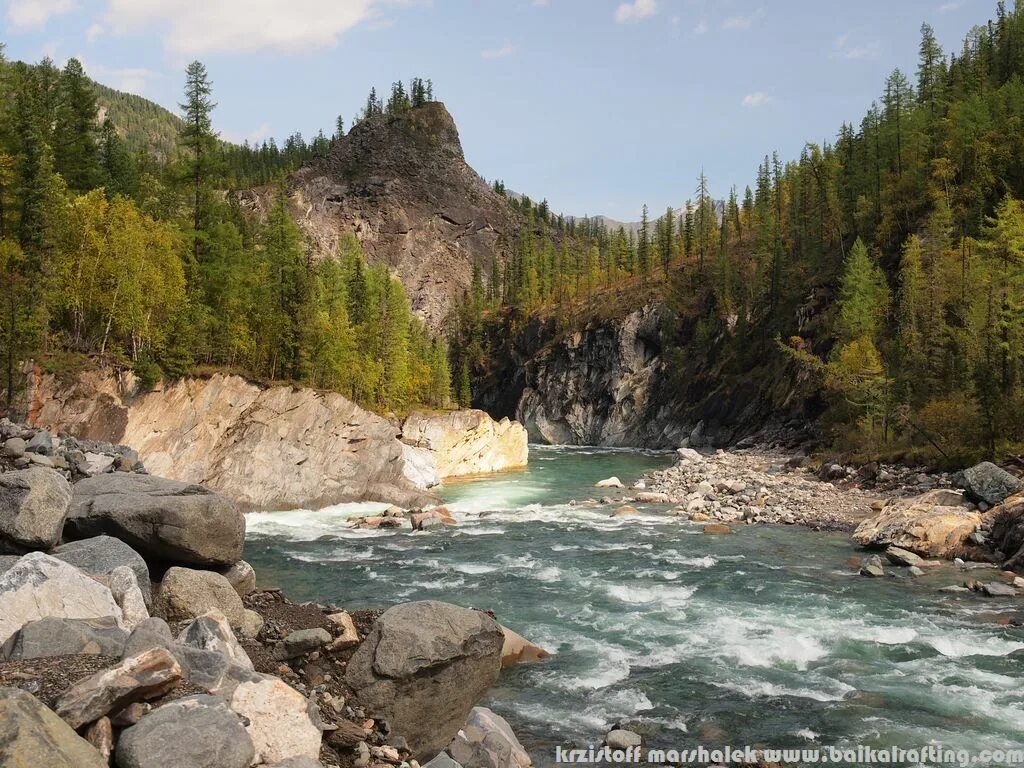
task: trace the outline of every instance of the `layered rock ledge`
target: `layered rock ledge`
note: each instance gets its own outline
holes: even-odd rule
[[[435,501],[429,491],[446,477],[506,469],[526,464],[527,434],[515,421],[496,422],[480,411],[411,415],[404,426],[363,409],[339,394],[285,386],[261,387],[236,376],[218,374],[204,379],[186,379],[140,394],[130,373],[119,377],[108,371],[85,372],[74,384],[62,385],[49,375],[32,377],[30,416],[33,424],[70,435],[132,446],[153,474],[187,483],[201,484],[230,498],[244,510],[314,508],[351,500],[378,500],[409,507],[424,507]]]

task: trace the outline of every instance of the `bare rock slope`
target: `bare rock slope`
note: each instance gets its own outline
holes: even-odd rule
[[[416,310],[433,330],[439,330],[448,311],[470,285],[474,263],[487,275],[495,258],[500,262],[519,224],[519,216],[506,199],[497,193],[466,163],[455,122],[441,102],[431,102],[402,114],[373,116],[355,125],[334,147],[328,156],[291,174],[287,183],[293,214],[310,242],[315,257],[334,257],[342,233],[354,232],[371,263],[384,263],[402,280]],[[241,193],[241,201],[247,209],[263,214],[273,205],[275,191],[268,187]]]
[[[364,409],[339,394],[285,386],[261,387],[236,376],[218,374],[206,379],[185,379],[151,392],[134,394],[133,381],[114,382],[111,372],[90,372],[71,385],[62,385],[47,375],[32,381],[32,422],[77,437],[127,444],[136,450],[151,473],[189,483],[205,485],[235,501],[243,509],[317,508],[342,501],[369,499],[415,508],[436,502],[428,490],[449,476],[494,471],[526,464],[527,434],[517,423],[495,422],[480,411],[414,415],[410,439],[404,439],[402,426]]]

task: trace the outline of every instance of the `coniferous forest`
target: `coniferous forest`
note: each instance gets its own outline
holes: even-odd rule
[[[0,248],[0,279],[3,307],[0,319],[0,347],[4,352],[3,390],[17,396],[21,360],[37,359],[56,372],[69,372],[89,359],[133,368],[144,384],[209,368],[235,370],[263,380],[282,380],[338,391],[371,408],[400,410],[415,405],[447,406],[451,395],[446,347],[414,316],[402,285],[383,267],[367,265],[354,235],[343,238],[336,258],[312,263],[299,230],[285,206],[284,176],[305,162],[325,154],[344,131],[341,117],[331,139],[321,133],[308,144],[296,133],[279,148],[272,140],[258,147],[220,142],[211,125],[215,105],[210,78],[199,61],[188,66],[180,121],[142,99],[95,86],[74,58],[59,71],[47,60],[35,65],[0,62]],[[232,190],[270,183],[280,185],[276,203],[262,221],[242,212]],[[399,83],[386,106],[372,96],[365,115],[407,109],[427,98],[429,87],[416,78],[411,85],[412,99]],[[105,106],[105,120],[98,122],[98,95]]]
[[[1016,449],[1024,440],[1024,7],[999,3],[993,20],[970,31],[957,51],[944,52],[927,24],[922,29],[917,71],[892,73],[859,124],[843,124],[829,144],[807,144],[796,160],[768,154],[745,189],[717,190],[703,172],[680,188],[686,204],[655,216],[645,208],[638,227],[609,228],[602,219],[559,216],[547,205],[494,186],[522,215],[524,224],[508,258],[474,265],[472,288],[449,325],[452,353],[415,318],[401,286],[383,267],[367,266],[354,236],[344,237],[337,258],[311,262],[281,191],[271,212],[260,221],[242,211],[232,190],[281,182],[290,171],[327,153],[345,129],[340,117],[332,135],[240,146],[220,141],[211,126],[215,103],[210,79],[199,61],[188,66],[180,121],[149,114],[129,97],[95,85],[73,58],[60,71],[50,64],[3,63],[0,74],[0,265],[3,299],[0,333],[7,390],[16,390],[18,362],[33,357],[58,370],[87,355],[133,368],[145,382],[219,367],[338,391],[377,409],[472,402],[473,378],[488,369],[495,333],[510,333],[531,313],[552,314],[565,329],[654,301],[668,303],[694,332],[680,335],[668,358],[682,367],[713,343],[725,348],[726,368],[736,374],[771,360],[775,374],[814,381],[827,405],[822,420],[838,448],[875,454],[915,452],[950,461]],[[386,103],[372,90],[360,118],[413,109],[434,99],[430,81],[396,82]],[[105,120],[97,121],[97,97],[105,99]],[[128,132],[113,120],[139,123]]]
[[[707,356],[708,346],[719,343],[728,359],[725,371],[740,375],[773,360],[772,374],[812,380],[828,405],[822,420],[837,448],[869,455],[916,455],[944,463],[1019,450],[1024,440],[1024,129],[1024,4],[999,3],[994,20],[970,30],[959,51],[943,52],[928,24],[922,27],[917,72],[893,71],[858,125],[842,124],[833,143],[806,145],[798,158],[787,161],[771,153],[755,171],[752,187],[717,191],[702,172],[680,194],[689,198],[681,208],[651,217],[645,205],[639,227],[609,230],[601,220],[564,218],[523,196],[512,200],[530,221],[500,279],[480,283],[454,326],[477,369],[486,370],[497,323],[505,334],[532,311],[553,316],[564,329],[577,329],[593,319],[654,301],[669,303],[694,332],[682,335],[670,356],[679,362]],[[494,182],[495,191],[508,195],[502,182]]]

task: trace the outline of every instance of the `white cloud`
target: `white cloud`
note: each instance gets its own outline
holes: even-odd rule
[[[94,22],[88,29],[86,33],[87,42],[92,43],[101,36],[104,34],[104,28],[99,24]]]
[[[17,30],[43,29],[50,17],[66,14],[74,10],[77,6],[77,0],[11,0],[8,5],[7,16],[12,27]]]
[[[947,2],[939,6],[938,11],[942,14],[953,12],[960,9],[963,4],[961,1],[954,1],[952,2]]]
[[[545,6],[549,5],[549,0],[532,0],[532,4],[535,6]]]
[[[271,136],[271,126],[269,122],[264,122],[250,132],[243,134],[239,134],[229,131],[223,132],[223,138],[234,143],[239,144],[248,141],[250,145],[258,145]]]
[[[722,23],[722,28],[728,30],[747,29],[753,26],[754,23],[764,17],[767,14],[763,8],[759,8],[754,13],[747,15],[736,15],[725,18]]]
[[[150,78],[160,77],[160,73],[150,69],[142,68],[125,68],[109,67],[101,64],[91,63],[82,55],[78,55],[77,57],[90,77],[114,89],[138,95],[144,95]]]
[[[634,0],[631,2],[625,2],[619,5],[615,14],[615,19],[617,23],[627,23],[636,22],[654,15],[657,11],[657,7],[656,0]]]
[[[833,46],[837,56],[850,60],[859,60],[873,58],[879,54],[881,49],[881,44],[877,41],[870,41],[866,43],[858,44],[852,43],[848,34],[844,34],[836,39]]]
[[[709,26],[707,22],[702,19],[694,28],[693,32],[697,35],[702,35],[706,34],[709,30]]]
[[[745,95],[742,101],[742,105],[748,107],[759,107],[771,103],[772,99],[770,95],[762,91],[757,91]]]
[[[506,57],[514,54],[516,50],[516,46],[510,44],[506,44],[500,47],[482,50],[480,56],[485,59],[497,59]]]
[[[165,48],[174,53],[189,56],[217,53],[251,52],[261,50],[276,50],[294,53],[304,52],[335,44],[343,33],[371,17],[374,8],[381,0],[291,0],[285,4],[277,0],[109,0],[106,21],[113,31],[124,34],[149,26],[159,26]]]

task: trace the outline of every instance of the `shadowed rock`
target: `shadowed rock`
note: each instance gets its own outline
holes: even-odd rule
[[[238,716],[230,710],[222,699],[212,696],[201,695],[184,698],[164,705],[143,717],[138,723],[122,732],[116,750],[116,761],[119,768],[246,768],[254,761],[255,751],[253,744]]]
[[[107,762],[98,751],[55,714],[30,694],[15,688],[0,688],[0,764],[5,768],[107,768]]]
[[[11,636],[3,648],[3,657],[12,660],[28,659],[54,656],[92,654],[118,657],[123,652],[128,635],[127,631],[119,626],[115,618],[109,617],[86,619],[75,619],[48,617],[35,621],[29,622]]]
[[[498,623],[484,613],[436,601],[420,601],[393,606],[380,617],[349,663],[345,678],[368,715],[388,721],[393,734],[406,738],[415,759],[429,760],[445,748],[465,722],[470,711],[496,679],[499,672],[504,635]]]

